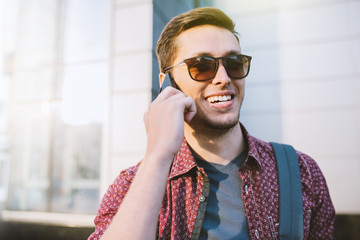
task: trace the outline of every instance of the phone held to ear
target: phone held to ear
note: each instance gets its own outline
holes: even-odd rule
[[[171,80],[170,81],[170,77],[169,73],[167,73],[161,87],[160,88],[159,93],[165,89],[165,88],[169,86],[173,86]]]

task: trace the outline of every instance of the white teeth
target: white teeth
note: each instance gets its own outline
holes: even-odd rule
[[[209,103],[220,102],[228,101],[231,100],[231,95],[224,95],[220,96],[213,96],[206,99]]]

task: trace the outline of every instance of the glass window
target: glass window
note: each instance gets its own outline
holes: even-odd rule
[[[17,4],[17,1],[9,1],[5,4],[19,14],[6,15],[8,21],[4,22],[5,27],[0,30],[5,35],[12,36],[12,41],[6,39],[5,43],[15,42],[18,44],[9,45],[0,55],[8,69],[0,69],[1,77],[8,76],[8,93],[0,95],[0,204],[7,197],[5,209],[15,211],[34,211],[91,214],[96,212],[99,202],[100,162],[102,145],[103,125],[107,115],[109,67],[109,1],[93,0],[89,3],[83,0],[75,1],[66,1],[30,0]]]

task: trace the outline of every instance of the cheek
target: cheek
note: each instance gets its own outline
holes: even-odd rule
[[[241,80],[236,80],[237,82],[233,85],[235,85],[238,91],[239,92],[243,93],[245,89],[245,80],[243,79],[239,79]]]
[[[203,99],[203,93],[206,87],[203,82],[197,82],[193,80],[187,75],[186,76],[182,75],[178,75],[178,78],[176,79],[175,80],[181,91],[183,91],[186,96],[190,96],[191,97],[196,101]]]
[[[190,96],[190,92],[192,87],[192,81],[194,80],[190,79],[190,78],[186,70],[186,68],[179,67],[178,69],[174,69],[173,73],[172,71],[172,76],[176,83],[183,92],[188,96]]]
[[[200,102],[204,99],[202,93],[202,89],[195,88],[197,87],[193,85],[191,86],[188,85],[183,91],[184,91],[185,95],[189,96],[193,98],[196,103]]]

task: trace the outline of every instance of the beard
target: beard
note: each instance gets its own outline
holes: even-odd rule
[[[200,112],[197,113],[189,124],[194,130],[200,130],[209,131],[213,130],[226,131],[231,129],[238,125],[239,121],[240,113],[240,109],[237,114],[232,116],[230,116],[224,119],[214,119]]]
[[[212,117],[205,113],[206,112],[201,111],[199,107],[197,107],[198,111],[192,120],[190,121],[189,126],[196,131],[203,132],[207,132],[211,131],[213,132],[218,131],[219,133],[222,132],[224,133],[238,125],[240,117],[240,113],[241,107],[244,99],[243,95],[241,100],[239,108],[238,108],[236,113],[231,114],[227,116],[226,117],[227,113],[225,113],[221,116],[216,117]]]

